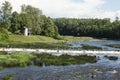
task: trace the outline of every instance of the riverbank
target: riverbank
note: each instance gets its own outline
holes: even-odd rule
[[[0,42],[0,47],[3,48],[1,47],[8,48],[38,48],[53,49],[57,48],[64,49],[68,49],[70,46],[71,45],[67,43],[82,41],[93,40],[95,39],[91,37],[81,37],[67,36],[59,36],[62,38],[58,39],[55,39],[50,37],[37,35],[23,36],[25,35],[15,35],[11,34],[13,35],[9,35],[9,39],[1,41]]]

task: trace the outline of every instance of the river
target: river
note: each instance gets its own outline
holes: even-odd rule
[[[100,58],[99,59],[96,63],[89,63],[78,65],[61,66],[55,66],[53,65],[49,66],[45,66],[45,65],[41,67],[37,66],[34,66],[34,64],[30,66],[25,67],[21,68],[23,67],[6,68],[0,71],[0,80],[3,80],[3,77],[8,74],[13,74],[14,76],[13,80],[114,80],[112,79],[117,80],[119,80],[120,78],[120,56],[118,53],[117,55],[111,54],[107,56],[118,56],[118,60],[114,61],[104,57],[106,55],[100,54],[99,55],[95,55]]]
[[[120,41],[112,40],[93,40],[89,41],[85,41],[73,43],[71,43],[72,46],[71,47],[82,49],[80,48],[82,47],[81,44],[87,44],[87,45],[100,47],[104,50],[120,50],[120,48],[113,48],[105,45],[116,44],[120,44]]]
[[[77,65],[60,66],[55,66],[53,65],[49,66],[45,66],[45,65],[41,67],[33,65],[21,68],[21,67],[6,68],[0,71],[0,80],[3,80],[4,76],[8,74],[12,74],[14,75],[13,80],[119,80],[120,78],[120,54],[94,54],[100,59],[95,63],[89,63]],[[112,50],[120,50],[120,49],[115,48],[111,48],[104,45],[109,44],[120,44],[120,41],[104,40],[100,40],[98,41],[87,41],[75,43],[72,43],[72,46],[75,47],[81,47],[81,44],[87,44],[102,47],[103,49]],[[116,61],[112,60],[108,60],[110,59],[104,57],[105,55],[110,56],[118,56],[118,59]]]

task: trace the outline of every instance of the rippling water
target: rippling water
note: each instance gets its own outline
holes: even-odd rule
[[[120,50],[120,48],[113,48],[105,45],[114,44],[120,44],[120,41],[110,40],[93,40],[95,41],[91,40],[93,41],[85,41],[74,43],[72,43],[72,47],[81,47],[81,44],[87,44],[87,45],[100,47],[104,50]]]
[[[90,63],[79,65],[60,66],[45,66],[45,65],[42,67],[32,65],[27,67],[22,68],[18,67],[11,68],[7,68],[0,71],[0,80],[3,80],[3,77],[7,74],[13,74],[14,76],[13,80],[114,80],[119,80],[120,78],[120,54],[114,55],[116,54],[101,54],[97,55],[97,54],[95,55],[100,58],[99,59],[96,63],[90,64],[92,63]],[[75,43],[72,44],[72,47],[81,47],[81,44],[86,44],[94,46],[102,47],[103,49],[112,50],[120,50],[120,49],[114,48],[112,48],[104,45],[111,44],[120,44],[120,41],[108,40],[100,40],[98,41],[87,41]],[[118,60],[114,61],[108,59],[104,57],[105,55],[112,56],[118,56]],[[92,74],[92,78],[91,76]]]
[[[41,67],[32,65],[27,67],[22,68],[18,67],[12,68],[7,68],[3,70],[0,71],[0,80],[2,80],[5,75],[8,74],[12,74],[14,75],[14,79],[12,80],[80,80],[81,79],[80,78],[75,75],[84,75],[84,77],[82,77],[81,80],[93,80],[91,77],[91,74],[95,74],[97,77],[96,76],[94,80],[111,80],[114,78],[116,79],[114,80],[119,80],[120,76],[116,76],[116,75],[120,75],[119,72],[120,74],[120,55],[117,55],[111,54],[107,56],[118,56],[118,60],[114,61],[108,59],[104,57],[106,55],[102,55],[98,54],[100,55],[95,55],[100,58],[99,59],[97,63],[92,63],[94,64],[89,63],[78,65],[61,66],[45,66]]]

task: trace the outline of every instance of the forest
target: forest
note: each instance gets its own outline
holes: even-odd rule
[[[2,4],[2,7],[0,9],[0,31],[1,36],[4,35],[2,36],[6,35],[6,36],[2,38],[6,38],[7,36],[7,34],[23,34],[24,28],[25,27],[31,28],[32,31],[30,32],[32,32],[31,35],[42,35],[51,37],[56,38],[60,35],[58,34],[58,30],[57,26],[54,23],[52,19],[50,17],[46,17],[42,12],[40,9],[33,7],[30,5],[24,5],[24,3],[21,7],[21,12],[19,13],[15,11],[13,13],[12,8],[11,3],[10,3],[6,1]]]
[[[99,19],[95,18],[97,19],[82,19],[66,18],[58,18],[54,19],[54,22],[55,24],[58,28],[60,35],[66,35],[81,36],[88,36],[97,38],[101,38],[116,39],[120,39],[120,22],[118,17],[116,17],[116,20],[112,22],[111,22],[109,18]]]
[[[31,35],[40,35],[52,37],[56,39],[59,39],[60,37],[60,35],[64,35],[81,36],[88,36],[98,38],[118,39],[120,39],[120,24],[119,17],[116,16],[116,17],[115,21],[111,21],[110,18],[98,19],[99,18],[94,19],[90,18],[86,19],[72,18],[51,18],[44,15],[41,10],[30,5],[24,5],[24,3],[21,7],[21,12],[19,13],[16,11],[13,12],[12,9],[11,3],[7,1],[5,1],[0,8],[0,39],[4,39],[8,38],[9,34],[17,34],[22,35],[25,27],[31,28],[32,32]]]

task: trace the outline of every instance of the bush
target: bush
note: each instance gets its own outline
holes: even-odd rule
[[[22,52],[16,52],[18,53],[9,54],[11,55],[8,54],[4,55],[0,55],[0,65],[2,65],[2,67],[13,67],[17,66],[24,67],[31,64],[31,61],[35,58],[37,57],[35,55]]]
[[[4,78],[3,80],[12,80],[13,76],[12,74],[7,74]]]
[[[8,40],[9,39],[9,35],[7,30],[3,28],[0,30],[0,40]]]

